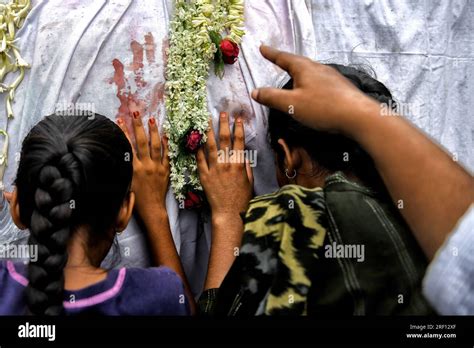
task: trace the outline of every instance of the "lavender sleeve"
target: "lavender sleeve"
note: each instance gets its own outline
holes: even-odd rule
[[[429,267],[423,283],[423,293],[440,315],[474,315],[474,204],[469,208],[450,236],[439,251]]]

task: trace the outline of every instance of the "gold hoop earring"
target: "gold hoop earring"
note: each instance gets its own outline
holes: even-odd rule
[[[293,170],[293,174],[290,176],[288,173],[289,169],[287,169],[289,168],[285,169],[285,174],[288,179],[290,179],[290,180],[295,178],[297,174],[296,170],[294,168]]]

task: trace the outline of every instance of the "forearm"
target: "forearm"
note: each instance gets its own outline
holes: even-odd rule
[[[438,145],[433,142],[424,134],[401,116],[380,116],[380,106],[376,103],[370,103],[362,101],[360,107],[361,113],[354,116],[354,125],[348,124],[345,132],[356,140],[371,156],[393,200],[410,226],[426,255],[431,259],[442,244],[448,234],[473,201],[474,197],[474,181],[472,176]]]
[[[188,282],[172,237],[169,222],[168,215],[165,207],[156,207],[156,209],[149,209],[151,214],[141,214],[140,216],[144,224],[148,237],[154,265],[159,266],[165,266],[171,269],[179,275],[184,283],[187,297],[189,301],[193,314],[195,311],[195,302]]]
[[[241,238],[243,231],[243,222],[239,214],[232,214],[224,216],[212,216],[212,240],[209,261],[208,270],[204,290],[215,288],[219,288],[226,275],[230,269],[235,259],[238,255],[241,244]]]

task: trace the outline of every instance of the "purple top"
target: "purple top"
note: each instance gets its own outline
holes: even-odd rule
[[[76,291],[65,291],[63,304],[67,315],[87,314],[110,315],[190,315],[189,305],[185,295],[183,283],[177,274],[165,267],[145,269],[129,268],[114,269],[108,272],[106,279],[90,286]],[[28,312],[24,296],[26,287],[28,283],[26,265],[22,263],[14,263],[10,261],[0,261],[0,315],[24,315]]]

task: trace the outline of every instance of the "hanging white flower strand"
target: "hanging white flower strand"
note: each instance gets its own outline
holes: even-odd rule
[[[17,40],[15,36],[17,30],[22,27],[24,21],[30,10],[30,0],[14,0],[7,4],[0,4],[0,93],[6,93],[5,100],[7,119],[7,125],[9,119],[14,117],[12,105],[15,97],[15,91],[24,78],[25,72],[25,68],[29,68],[29,64],[21,57],[18,47],[15,44]],[[3,189],[3,176],[7,164],[8,148],[8,135],[6,130],[0,129],[0,135],[4,136],[3,145],[0,154],[0,190]],[[18,75],[14,81],[8,85],[4,84],[5,79],[8,74],[19,71]]]
[[[224,60],[229,63],[221,50],[221,44],[228,43],[235,45],[233,52],[235,59],[239,51],[237,45],[241,40],[244,34],[244,0],[197,0],[193,1],[175,0],[175,14],[170,26],[170,46],[168,50],[168,61],[166,71],[166,100],[167,120],[164,126],[165,131],[169,139],[169,152],[171,167],[170,181],[176,198],[185,204],[186,209],[200,206],[202,188],[197,171],[195,153],[201,144],[205,142],[205,133],[208,127],[209,117],[206,86],[211,62],[215,61],[216,73],[222,77]]]

